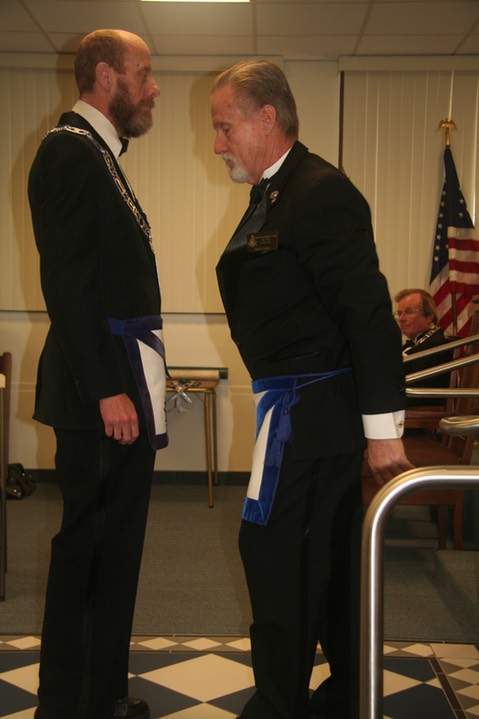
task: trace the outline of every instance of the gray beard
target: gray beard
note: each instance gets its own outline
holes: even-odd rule
[[[236,183],[242,184],[248,182],[249,175],[245,168],[240,165],[235,165],[231,168],[227,165],[228,170],[230,178]]]

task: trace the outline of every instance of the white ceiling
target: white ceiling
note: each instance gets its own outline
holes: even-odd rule
[[[298,0],[253,0],[249,3],[233,3],[143,2],[139,0],[0,0],[0,52],[68,53],[75,52],[80,38],[93,29],[109,27],[127,29],[140,35],[148,42],[154,55],[168,56],[255,55],[280,55],[287,59],[315,59],[336,60],[339,56],[428,55],[479,55],[479,0]]]

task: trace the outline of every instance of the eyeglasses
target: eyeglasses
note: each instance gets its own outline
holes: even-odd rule
[[[401,317],[402,315],[409,316],[422,311],[421,309],[413,309],[407,308],[407,309],[400,311],[395,312],[394,317],[397,319]]]

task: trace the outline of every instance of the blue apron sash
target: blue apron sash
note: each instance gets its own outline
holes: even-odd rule
[[[122,337],[137,385],[144,414],[149,441],[153,449],[157,450],[166,447],[168,443],[166,411],[166,365],[162,329],[163,325],[161,316],[154,315],[124,320],[109,318],[109,325],[113,334]]]
[[[292,440],[291,417],[291,410],[300,398],[299,391],[310,385],[352,371],[350,366],[333,371],[314,374],[276,376],[252,381],[252,386],[256,408],[256,438],[253,451],[252,470],[242,514],[244,520],[263,525],[267,525],[273,504],[279,476],[285,443]]]

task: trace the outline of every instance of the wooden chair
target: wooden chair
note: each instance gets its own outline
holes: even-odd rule
[[[10,352],[4,352],[0,357],[0,374],[5,375],[5,389],[3,389],[3,401],[2,403],[3,415],[0,419],[2,426],[2,430],[0,434],[2,439],[0,450],[0,463],[1,461],[0,474],[1,479],[0,488],[0,601],[4,601],[5,597],[5,574],[7,567],[7,546],[6,487],[7,471],[9,460],[9,435],[10,413],[11,380],[12,364],[12,356]]]
[[[9,462],[9,442],[10,408],[11,386],[12,360],[12,354],[9,352],[4,352],[0,357],[0,374],[4,375],[6,379],[6,383],[4,393],[4,407],[3,428],[4,426],[3,441],[4,439],[1,455],[3,461],[6,467]]]
[[[457,386],[446,390],[431,390],[436,397],[440,392],[445,393],[445,404],[441,407],[415,407],[406,411],[405,434],[403,438],[406,454],[413,465],[418,467],[435,466],[470,465],[475,439],[474,435],[460,436],[450,436],[439,431],[439,421],[445,417],[475,415],[479,414],[479,351],[478,336],[469,339],[471,347],[464,359],[457,359],[448,364],[459,368],[461,362],[472,362],[457,370],[459,375]],[[464,491],[452,489],[431,489],[415,492],[407,496],[399,503],[405,505],[425,505],[436,508],[436,515],[439,548],[444,549],[447,541],[448,508],[453,507],[453,540],[455,549],[463,549],[463,539],[462,526],[464,499]],[[362,471],[362,487],[364,504],[368,505],[379,488],[372,476],[365,456]],[[410,434],[406,430],[412,428],[426,430],[422,433]]]

